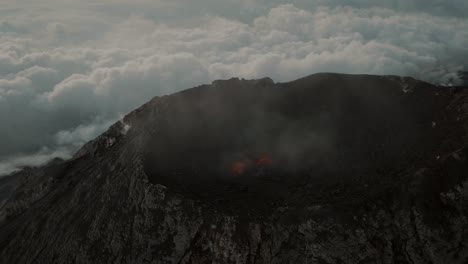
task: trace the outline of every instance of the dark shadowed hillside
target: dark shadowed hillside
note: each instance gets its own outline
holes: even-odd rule
[[[247,80],[231,79],[189,89],[169,96],[157,97],[128,115],[99,137],[85,145],[71,160],[52,162],[41,168],[31,168],[0,181],[0,252],[5,263],[464,263],[468,261],[467,223],[468,181],[467,141],[468,123],[468,90],[462,87],[453,88],[436,86],[407,77],[332,74],[323,72],[288,83],[274,83],[271,79]]]

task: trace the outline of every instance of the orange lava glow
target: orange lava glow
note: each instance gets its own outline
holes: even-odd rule
[[[244,171],[246,166],[245,163],[238,161],[237,161],[233,163],[231,167],[231,172],[235,174],[242,174]]]
[[[246,173],[246,171],[251,171],[255,170],[255,166],[260,169],[264,167],[269,166],[272,162],[272,161],[267,155],[265,151],[263,151],[261,157],[254,159],[251,160],[235,161],[231,164],[230,169],[231,173],[239,175]]]
[[[256,160],[256,165],[259,167],[261,167],[271,164],[271,159],[267,157],[262,157]]]

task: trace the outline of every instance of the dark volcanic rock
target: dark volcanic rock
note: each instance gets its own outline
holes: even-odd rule
[[[468,89],[440,87],[406,77],[327,74],[317,74],[289,83],[275,83],[269,78],[249,81],[236,79],[215,82],[168,96],[157,97],[128,115],[99,137],[87,144],[69,161],[51,163],[42,168],[30,169],[0,182],[0,187],[10,191],[0,198],[0,259],[5,263],[467,263],[468,259],[468,180],[467,142]]]

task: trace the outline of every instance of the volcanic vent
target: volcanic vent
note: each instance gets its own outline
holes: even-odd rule
[[[391,189],[402,171],[414,169],[436,160],[437,156],[456,148],[444,140],[449,132],[452,141],[461,140],[462,133],[457,131],[455,117],[446,108],[451,99],[449,93],[439,93],[440,88],[409,78],[320,74],[285,84],[275,84],[269,79],[253,81],[243,81],[236,79],[216,82],[212,85],[190,89],[167,98],[165,112],[148,144],[145,169],[152,183],[165,185],[172,190],[209,203],[219,202],[224,208],[245,209],[252,210],[258,207],[273,209],[279,205],[297,204],[322,202],[330,187],[340,185],[342,189],[353,190],[357,182],[365,184],[374,190]],[[345,200],[349,198],[337,196],[332,199]],[[411,86],[411,92],[406,91],[405,86]],[[367,195],[368,191],[362,190],[362,195]]]

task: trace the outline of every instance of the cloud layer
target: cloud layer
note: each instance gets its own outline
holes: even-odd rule
[[[41,1],[18,1],[7,1],[0,10],[0,92],[0,166],[18,167],[28,162],[13,162],[14,157],[30,157],[35,153],[41,156],[46,148],[52,153],[58,149],[71,151],[100,133],[121,116],[156,95],[167,94],[217,79],[234,77],[255,78],[269,76],[276,81],[287,81],[316,72],[331,71],[335,72],[408,75],[436,83],[457,82],[457,71],[468,70],[468,19],[462,15],[468,13],[468,5],[465,0],[443,1],[435,0],[389,1],[351,0],[341,7],[342,1],[315,1],[313,5],[299,0],[287,5],[279,1],[228,1],[204,0],[196,3],[187,1],[117,1],[97,3],[93,1]]]

